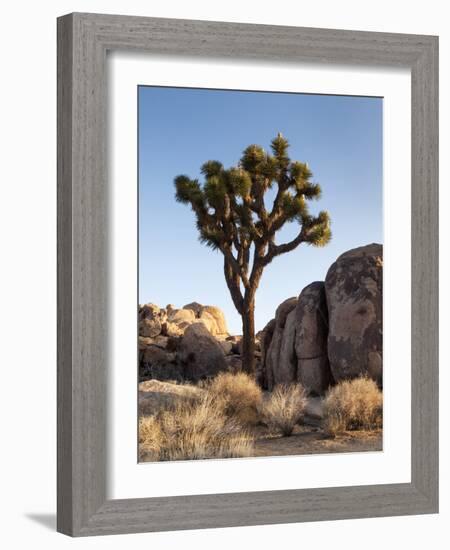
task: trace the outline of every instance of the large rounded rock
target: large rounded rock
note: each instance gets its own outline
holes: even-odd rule
[[[373,244],[351,250],[341,255],[330,268],[326,277],[325,284],[329,318],[328,352],[331,370],[335,381],[366,375],[374,379],[381,385],[382,377],[382,245]]]
[[[215,318],[209,313],[206,311],[202,310],[200,314],[199,320],[203,322],[211,334],[215,336],[219,334],[220,334],[217,325]]]
[[[297,380],[301,383],[310,394],[320,395],[324,393],[332,382],[332,378],[327,353],[328,323],[328,315],[324,283],[321,281],[312,283],[303,289],[298,300],[295,311],[295,323],[296,327],[295,346]]]
[[[153,338],[161,334],[162,326],[166,319],[166,311],[154,304],[150,303],[139,307],[139,335],[143,337],[148,337]]]
[[[291,297],[282,302],[278,307],[275,314],[276,328],[284,329],[287,317],[289,314],[295,307],[297,303],[297,297]]]
[[[194,311],[187,309],[173,309],[169,310],[168,321],[175,324],[187,323],[191,323],[195,322],[196,318]]]
[[[162,324],[158,318],[152,319],[144,318],[139,321],[139,335],[143,337],[153,338],[161,334],[162,328]]]
[[[203,322],[197,322],[188,326],[181,341],[178,355],[184,366],[185,378],[195,381],[213,376],[222,371],[227,370],[227,365],[224,352],[221,346],[208,330]]]
[[[188,311],[192,318],[192,322],[196,319],[202,320],[212,335],[218,336],[227,335],[228,333],[225,317],[221,309],[215,306],[204,306],[196,301],[183,306],[183,309],[177,311]],[[169,320],[173,320],[169,314]]]
[[[279,362],[284,330],[287,318],[289,314],[295,307],[298,299],[294,297],[286,300],[279,305],[276,311],[275,318],[275,326],[268,351],[265,355],[265,374],[267,382],[267,388],[271,391],[276,384],[290,383],[288,381],[284,382],[284,378],[282,373],[278,372],[279,368]]]
[[[215,325],[215,335],[227,334],[228,332],[225,317],[221,309],[217,307],[213,306],[208,306],[203,306],[203,307],[198,315],[200,319],[204,316],[208,318],[213,318]]]
[[[139,311],[139,320],[146,319],[152,320],[155,319],[161,319],[165,312],[155,304],[150,303],[140,306]]]

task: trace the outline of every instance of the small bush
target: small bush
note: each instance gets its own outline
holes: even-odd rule
[[[219,402],[209,395],[205,395],[200,401],[190,403],[182,402],[172,410],[164,410],[152,417],[144,417],[140,419],[139,429],[140,455],[142,460],[158,461],[215,458],[246,457],[252,455],[254,443],[254,438],[243,429],[240,423],[224,414],[223,402]]]
[[[250,425],[258,422],[258,411],[260,407],[262,398],[262,392],[260,387],[256,384],[255,380],[245,373],[241,372],[236,374],[228,373],[221,373],[208,383],[206,388],[211,398],[220,402],[227,416],[235,418],[243,425]]]
[[[285,436],[290,436],[295,426],[303,416],[304,409],[306,405],[306,393],[303,387],[298,384],[293,384],[289,385],[277,385],[271,395],[262,407],[262,414],[269,428],[277,432],[281,432]]]
[[[342,432],[350,430],[370,430],[382,427],[382,393],[373,380],[363,377],[348,381],[341,382],[329,390],[324,402],[324,429],[331,435],[335,435]]]

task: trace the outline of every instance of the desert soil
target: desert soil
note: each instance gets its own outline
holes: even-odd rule
[[[257,457],[332,453],[341,453],[372,451],[382,451],[382,430],[370,431],[359,431],[347,432],[334,438],[327,437],[321,428],[317,427],[302,425],[303,426],[296,426],[292,435],[288,437],[284,437],[270,434],[266,428],[258,427],[256,431],[255,451],[253,456]]]

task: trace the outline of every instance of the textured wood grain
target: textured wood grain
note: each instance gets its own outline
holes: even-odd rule
[[[415,487],[432,500],[437,510],[438,504],[438,313],[439,308],[438,289],[438,43],[435,39],[421,54],[412,67],[412,233],[412,315],[411,319],[412,365],[412,477]]]
[[[71,14],[58,20],[58,477],[58,531],[75,536],[102,534],[267,524],[437,512],[438,507],[438,372],[437,346],[438,322],[438,191],[438,42],[436,37],[366,32],[85,14]],[[288,62],[307,62],[399,66],[411,68],[412,80],[412,482],[407,484],[190,496],[108,501],[106,497],[107,470],[106,441],[106,389],[108,366],[108,271],[108,190],[106,168],[106,52],[113,49],[185,56],[208,56]]]
[[[71,228],[72,212],[71,172],[72,168],[72,103],[71,99],[73,82],[72,75],[72,18],[68,17],[58,20],[58,57],[57,61],[58,103],[58,131],[57,172],[58,176],[57,195],[58,210],[57,231],[57,272],[58,286],[57,301],[58,307],[57,344],[57,359],[58,363],[57,380],[58,403],[57,412],[58,443],[57,448],[57,529],[70,534],[72,526],[73,496],[71,428],[72,424],[72,291],[72,263],[71,259],[72,245],[72,232]]]

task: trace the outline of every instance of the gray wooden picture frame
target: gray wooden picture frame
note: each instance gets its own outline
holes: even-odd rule
[[[196,21],[75,13],[58,18],[58,430],[57,531],[75,536],[252,525],[430,513],[438,512],[438,37],[428,36]],[[110,50],[131,50],[159,54],[243,58],[259,60],[408,67],[412,75],[412,336],[412,478],[410,483],[118,500],[107,500],[106,411],[106,387],[108,372],[108,242],[108,188],[106,152],[106,53]]]

